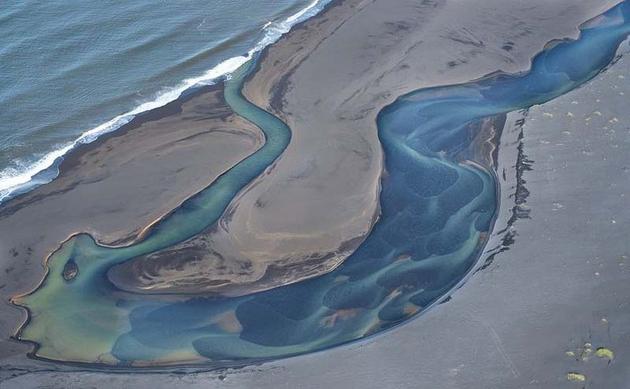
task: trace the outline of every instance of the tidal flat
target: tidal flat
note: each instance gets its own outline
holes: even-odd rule
[[[287,123],[288,122],[291,120],[296,120],[294,119],[287,119]],[[445,304],[445,306],[449,306],[451,304]],[[264,69],[264,66],[261,66],[261,69]],[[368,230],[370,227],[368,222],[368,224]],[[464,291],[465,289],[460,293],[465,293]],[[286,89],[289,90],[296,90],[294,89]],[[292,100],[287,99],[287,102]],[[419,321],[414,321],[414,323],[418,322]],[[388,174],[392,172],[388,171]],[[378,221],[376,222],[377,224],[375,225],[378,225]],[[80,270],[78,274],[82,274],[80,272]],[[391,336],[391,334],[386,335],[389,336]],[[306,61],[305,64],[309,62],[307,61]],[[288,150],[287,148],[287,154],[288,152],[289,148]],[[255,77],[252,79],[255,80]],[[294,85],[293,88],[296,88]],[[18,251],[18,255],[19,257],[19,253]],[[282,42],[283,41],[279,42],[282,43]],[[288,114],[287,117],[289,117]],[[333,9],[335,8],[330,8]],[[333,11],[328,11],[331,12]],[[280,116],[282,115],[277,115]]]

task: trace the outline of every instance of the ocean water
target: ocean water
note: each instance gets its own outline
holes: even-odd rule
[[[207,83],[235,69],[247,59],[244,55],[260,49],[274,41],[292,25],[318,12],[326,2],[314,0],[277,0],[267,1],[229,0],[135,1],[131,2],[111,1],[52,0],[43,2],[29,1],[7,1],[0,6],[0,202],[53,178],[61,157],[78,144],[94,140],[98,135],[115,129],[130,120],[134,114],[163,105],[179,96],[182,91],[194,85]]]

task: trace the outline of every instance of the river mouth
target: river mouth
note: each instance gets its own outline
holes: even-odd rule
[[[533,60],[531,72],[515,75],[497,74],[465,84],[425,89],[403,96],[382,111],[378,118],[379,138],[385,152],[386,173],[382,177],[381,216],[373,230],[360,247],[336,269],[319,277],[241,297],[176,296],[150,297],[120,292],[107,281],[107,271],[113,266],[143,254],[166,248],[194,235],[216,221],[239,190],[266,169],[280,155],[290,140],[290,130],[281,121],[245,100],[240,93],[248,68],[226,83],[225,97],[235,112],[260,126],[267,138],[265,146],[154,226],[143,240],[125,247],[106,247],[96,244],[88,234],[79,234],[66,241],[47,261],[48,273],[41,285],[31,294],[13,299],[15,303],[29,310],[30,319],[18,333],[18,338],[38,344],[34,356],[51,360],[128,367],[195,363],[206,364],[237,361],[245,363],[318,351],[376,334],[406,321],[448,294],[476,264],[492,227],[497,208],[497,188],[493,174],[483,167],[484,159],[474,152],[489,127],[500,127],[501,115],[550,100],[588,81],[612,61],[617,47],[629,33],[629,2],[624,2],[583,27],[580,39],[550,46]]]

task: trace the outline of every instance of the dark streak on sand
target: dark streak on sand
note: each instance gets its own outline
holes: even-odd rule
[[[515,166],[515,187],[514,192],[509,197],[513,199],[514,203],[511,209],[511,215],[504,228],[494,233],[502,237],[500,245],[496,247],[486,250],[487,256],[482,266],[477,269],[476,272],[485,270],[493,263],[497,255],[508,250],[514,244],[517,233],[516,234],[515,223],[520,219],[529,219],[530,210],[525,206],[529,192],[525,186],[526,182],[523,174],[527,171],[532,170],[534,161],[528,159],[525,153],[523,141],[524,135],[523,128],[527,115],[527,110],[520,111],[523,117],[515,122],[516,127],[519,131],[518,136],[517,154]],[[498,145],[494,157],[498,158]],[[505,170],[503,173],[503,181],[506,181]],[[494,160],[498,165],[498,159]],[[497,141],[501,140],[499,135]],[[500,185],[498,178],[496,182]]]

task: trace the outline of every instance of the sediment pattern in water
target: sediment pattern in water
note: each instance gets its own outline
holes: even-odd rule
[[[545,102],[571,90],[592,78],[613,60],[617,48],[630,32],[630,1],[627,0],[584,25],[579,40],[555,42],[534,58],[530,71],[515,75],[497,74],[465,84],[424,89],[405,95],[383,110],[378,117],[379,136],[384,149],[386,170],[382,179],[381,216],[367,240],[342,264],[329,274],[251,295],[236,297],[164,295],[139,295],[117,290],[107,279],[107,271],[114,265],[191,238],[215,222],[239,190],[262,172],[282,153],[290,138],[290,130],[277,118],[246,101],[240,93],[246,69],[226,83],[225,97],[235,112],[260,126],[268,139],[264,147],[239,164],[154,226],[147,238],[128,247],[113,248],[100,246],[86,233],[69,238],[48,260],[48,275],[32,294],[15,298],[13,302],[29,309],[29,319],[17,335],[20,339],[37,343],[35,356],[55,360],[125,366],[162,365],[188,363],[250,362],[311,352],[339,345],[388,329],[412,317],[451,291],[476,263],[491,226],[498,202],[494,175],[474,163],[461,160],[487,119]]]

